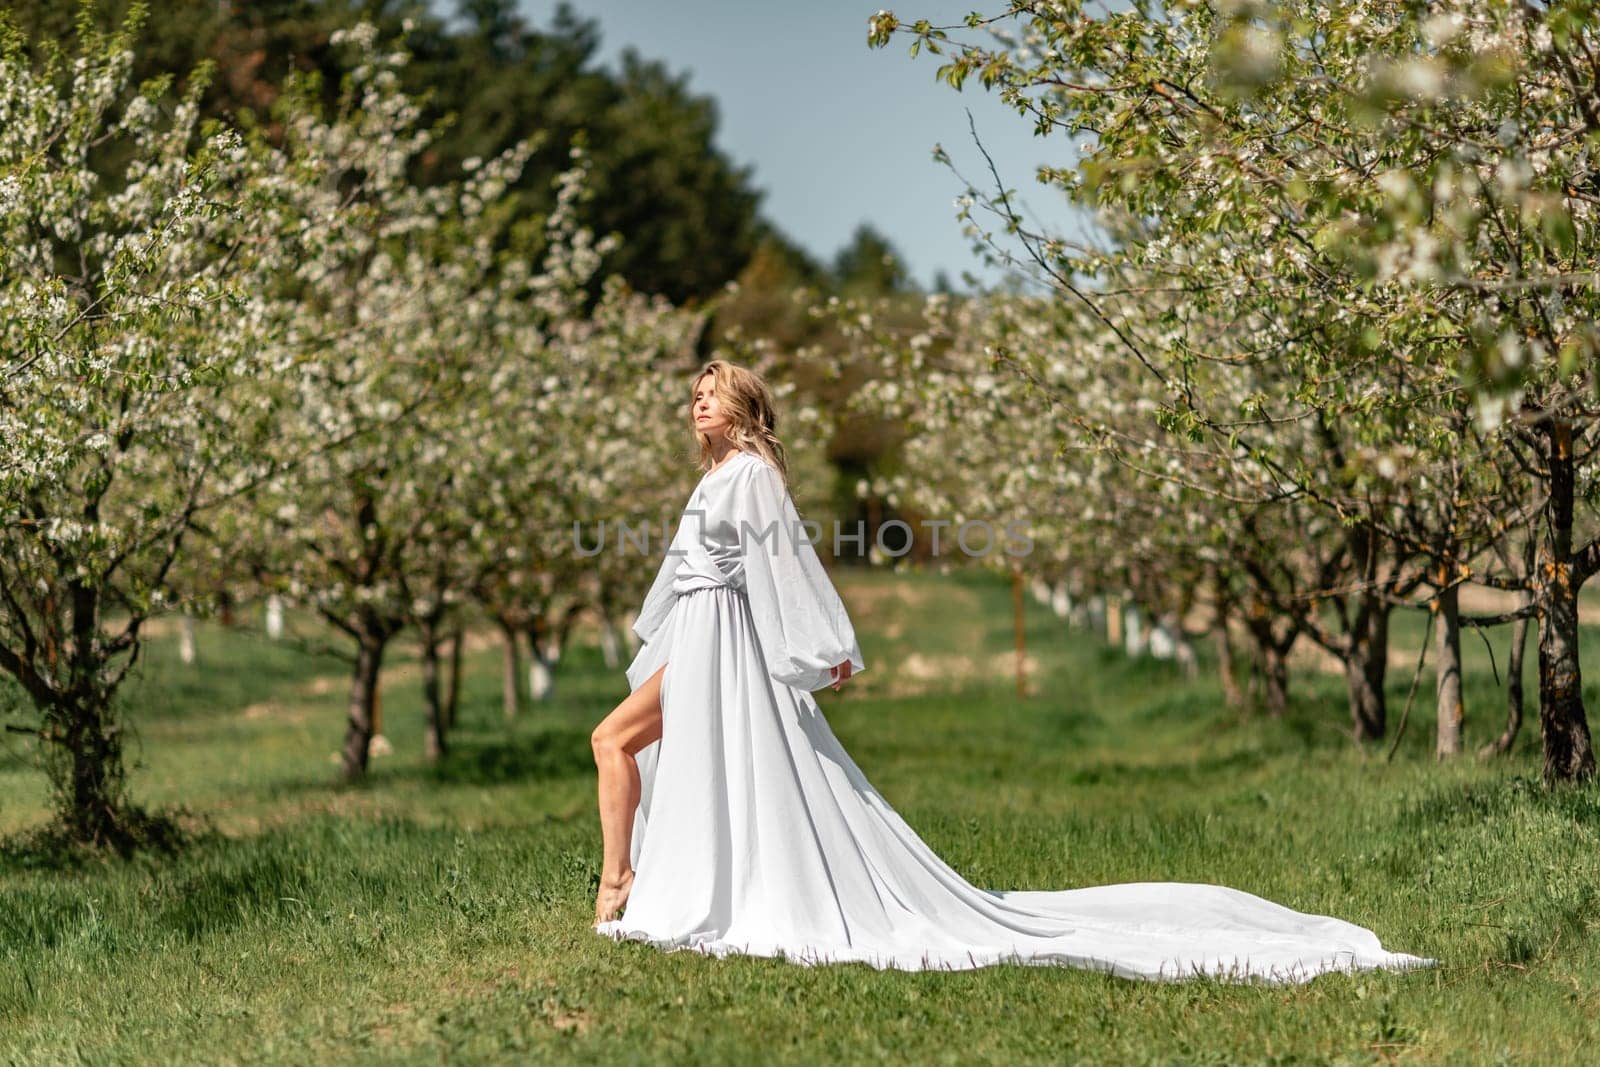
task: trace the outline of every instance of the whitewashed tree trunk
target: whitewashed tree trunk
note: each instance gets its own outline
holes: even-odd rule
[[[267,598],[265,610],[265,627],[268,638],[274,640],[278,640],[282,638],[284,626],[284,606],[282,598],[276,594],[272,594]]]
[[[530,656],[527,675],[528,689],[531,700],[542,701],[550,699],[555,689],[553,666],[554,661],[549,652],[558,637],[547,624],[547,616],[535,615],[525,630]]]
[[[1070,618],[1073,608],[1072,598],[1064,582],[1057,582],[1051,592],[1049,602],[1051,609],[1058,617],[1064,620]]]
[[[1162,660],[1171,660],[1176,658],[1177,648],[1176,639],[1164,620],[1155,622],[1150,631],[1147,646],[1149,652],[1152,657]]]
[[[1148,632],[1138,606],[1130,603],[1124,608],[1125,650],[1130,657],[1140,657],[1148,651]]]
[[[1179,616],[1174,612],[1170,612],[1162,617],[1160,624],[1160,632],[1171,644],[1171,658],[1179,664],[1187,678],[1196,678],[1199,673],[1198,657],[1192,642],[1184,631]]]
[[[555,681],[553,672],[537,649],[530,661],[528,672],[529,688],[531,699],[535,701],[543,701],[549,699],[555,689]]]
[[[181,662],[187,665],[194,665],[197,660],[197,641],[194,618],[187,614],[183,614],[180,619],[179,642],[179,653]]]

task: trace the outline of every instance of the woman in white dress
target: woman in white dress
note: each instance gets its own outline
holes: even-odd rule
[[[863,962],[882,969],[963,969],[1005,962],[1083,966],[1134,978],[1226,977],[1296,983],[1325,972],[1427,966],[1435,961],[1386,950],[1370,930],[1335,918],[1300,913],[1240,890],[1195,883],[1133,883],[1057,891],[994,891],[975,888],[937,856],[874,789],[833,735],[811,692],[840,686],[866,667],[850,620],[807,535],[786,487],[784,455],[769,391],[750,371],[716,359],[696,374],[690,416],[707,471],[692,495],[633,628],[643,643],[627,672],[632,692],[593,732],[604,850],[595,929],[600,934],[715,955],[781,956],[800,963]]]

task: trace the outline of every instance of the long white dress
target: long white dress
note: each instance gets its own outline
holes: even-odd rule
[[[994,891],[975,888],[939,858],[877,792],[835,738],[811,693],[831,683],[829,668],[848,659],[857,674],[865,668],[854,630],[778,472],[755,453],[742,452],[705,476],[694,491],[633,628],[643,642],[626,675],[635,690],[662,667],[663,737],[638,755],[643,788],[631,843],[635,878],[623,916],[594,927],[599,934],[716,955],[780,956],[804,964],[859,961],[881,969],[966,969],[1004,962],[1069,965],[1149,980],[1208,976],[1271,982],[1303,982],[1323,972],[1428,966],[1433,960],[1385,950],[1372,931],[1336,918],[1304,914],[1234,888],[1194,883],[1127,883],[1059,891]]]

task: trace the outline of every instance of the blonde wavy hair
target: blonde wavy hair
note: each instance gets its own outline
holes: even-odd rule
[[[787,485],[788,478],[787,453],[777,434],[777,417],[770,389],[758,373],[720,359],[713,359],[704,365],[692,380],[688,419],[699,448],[701,469],[709,469],[713,462],[709,437],[694,427],[693,398],[703,379],[709,375],[712,379],[712,387],[728,426],[726,437],[734,447],[760,455],[780,473]]]

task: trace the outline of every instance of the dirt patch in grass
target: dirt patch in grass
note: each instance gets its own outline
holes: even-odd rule
[[[248,705],[240,711],[241,718],[250,721],[270,720],[286,724],[298,724],[308,721],[311,717],[311,711],[303,705],[289,705],[274,701],[266,701]]]
[[[877,580],[875,575],[873,580],[858,579],[838,581],[838,589],[853,611],[859,611],[865,615],[937,608],[941,610],[976,610],[978,603],[977,596],[973,591],[957,586],[946,584],[938,585]]]
[[[1005,651],[987,655],[909,653],[890,669],[890,679],[880,692],[896,697],[919,695],[946,690],[952,685],[987,680],[1014,678],[1017,661],[1015,651]],[[1036,678],[1041,665],[1035,655],[1024,653],[1024,672],[1029,679]]]

